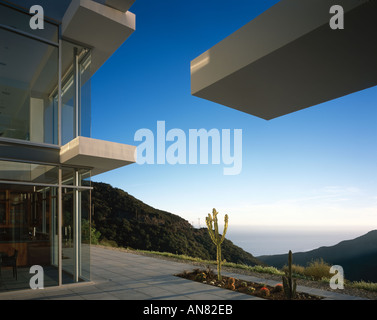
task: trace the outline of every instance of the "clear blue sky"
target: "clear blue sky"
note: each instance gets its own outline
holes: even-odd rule
[[[190,95],[190,61],[256,17],[279,1],[261,0],[234,0],[230,2],[221,0],[162,0],[137,0],[131,9],[136,15],[137,27],[135,32],[92,78],[92,137],[126,144],[139,145],[134,140],[134,134],[138,129],[147,128],[155,132],[157,121],[165,121],[167,130],[179,128],[186,132],[190,129],[243,129],[243,168],[241,174],[236,176],[223,176],[223,165],[132,165],[92,178],[123,189],[151,206],[180,215],[197,226],[199,217],[203,228],[205,216],[215,207],[221,215],[228,214],[230,226],[320,226],[338,229],[345,226],[367,230],[377,229],[377,128],[376,87],[269,121],[263,120]]]

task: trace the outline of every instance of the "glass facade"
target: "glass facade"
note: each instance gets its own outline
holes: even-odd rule
[[[39,165],[6,161],[0,161],[0,287],[0,291],[30,288],[30,278],[29,271],[31,266],[36,265],[42,266],[44,270],[44,286],[52,286],[82,281],[90,279],[90,238],[91,212],[90,197],[91,193],[90,182],[90,170],[70,168],[60,168],[47,165]],[[13,269],[2,262],[15,255],[17,256],[16,261],[17,275],[15,277]],[[59,187],[62,191],[62,221],[61,228],[59,228]],[[14,175],[12,179],[8,176],[11,168]],[[48,179],[39,178],[48,172]],[[60,169],[62,173],[62,178],[60,182],[58,173]],[[61,240],[61,252],[59,244]]]
[[[45,163],[42,158],[38,163],[15,159],[0,158],[0,291],[23,289],[30,288],[30,267],[36,265],[42,266],[44,271],[44,287],[83,281],[90,279],[91,187],[90,180],[90,168],[80,168],[63,166],[59,163]],[[41,151],[36,147],[49,148],[52,152],[78,136],[91,137],[91,103],[90,99],[91,51],[83,46],[59,39],[59,26],[46,21],[44,30],[32,30],[29,26],[30,14],[0,3],[0,140],[14,146],[27,145],[29,149],[35,147],[35,154]]]

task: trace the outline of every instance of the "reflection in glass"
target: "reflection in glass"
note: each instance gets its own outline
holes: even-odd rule
[[[0,180],[17,181],[32,182],[36,183],[51,184],[58,184],[58,168],[54,166],[26,163],[6,161],[0,161]]]

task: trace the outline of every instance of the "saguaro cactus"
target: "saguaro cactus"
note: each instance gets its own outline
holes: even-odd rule
[[[295,279],[292,279],[292,253],[293,252],[289,251],[288,258],[288,270],[285,271],[285,277],[284,275],[282,279],[283,281],[284,293],[287,299],[294,299],[296,295],[296,288],[297,284]]]
[[[228,226],[228,215],[225,215],[224,222],[225,220],[224,230],[222,235],[219,234],[218,229],[218,221],[217,217],[218,213],[215,208],[214,210],[213,208],[212,215],[212,217],[209,213],[207,219],[206,217],[206,222],[210,237],[211,237],[212,242],[216,245],[217,251],[217,266],[218,280],[220,281],[222,280],[221,271],[221,266],[223,263],[221,255],[221,244],[223,243]]]

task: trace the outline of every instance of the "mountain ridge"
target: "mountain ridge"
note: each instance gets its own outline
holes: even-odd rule
[[[377,230],[371,230],[365,234],[350,240],[344,240],[332,246],[324,246],[305,252],[293,252],[293,263],[298,265],[305,266],[310,262],[314,260],[322,259],[331,265],[339,265],[343,267],[346,279],[353,281],[366,281],[377,282]],[[279,254],[277,255],[267,255],[257,256],[256,258],[268,264],[277,268],[282,268],[287,262],[287,254]]]
[[[216,260],[216,247],[212,242],[206,228],[196,229],[187,221],[179,216],[169,212],[153,208],[119,188],[115,188],[108,184],[100,182],[92,182],[93,187],[92,194],[92,203],[94,210],[92,221],[93,227],[100,232],[102,239],[114,241],[119,247],[129,247],[135,249],[166,252],[182,254],[207,260]],[[265,265],[252,255],[236,245],[231,241],[225,238],[222,247],[223,258],[230,262],[252,265]]]

